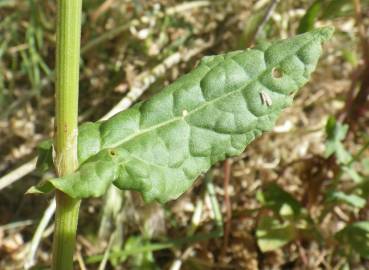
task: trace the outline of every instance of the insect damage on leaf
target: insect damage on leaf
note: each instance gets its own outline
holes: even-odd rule
[[[266,92],[262,91],[260,93],[262,104],[264,104],[268,106],[271,106],[272,104],[272,100],[271,98]]]
[[[310,74],[315,68],[321,53],[321,43],[329,39],[333,32],[333,28],[322,28],[289,39],[278,41],[263,47],[232,52],[215,56],[205,57],[196,68],[167,87],[157,95],[146,101],[137,104],[128,110],[118,114],[106,121],[94,123],[85,123],[79,128],[78,145],[80,167],[76,172],[61,178],[48,180],[49,184],[75,198],[82,198],[103,195],[111,183],[122,189],[135,190],[141,192],[146,201],[156,200],[162,203],[176,198],[188,189],[200,174],[207,171],[211,165],[230,156],[241,154],[247,145],[263,132],[271,129],[280,112],[292,103],[292,95],[308,81]],[[33,189],[40,191],[42,186]]]

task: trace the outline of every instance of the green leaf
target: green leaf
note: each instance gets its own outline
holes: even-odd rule
[[[259,222],[257,228],[256,233],[257,239],[257,243],[261,251],[264,252],[275,250],[285,245],[296,238],[296,232],[294,226],[287,222],[281,222],[274,218],[270,217],[262,217]]]
[[[281,216],[291,216],[298,217],[301,213],[303,209],[299,202],[290,194],[285,191],[278,185],[273,182],[264,188],[263,192],[259,194],[258,199],[263,205],[263,206],[271,209],[277,214]]]
[[[326,126],[326,130],[327,138],[326,143],[325,156],[328,157],[334,154],[336,157],[338,162],[342,164],[347,164],[352,158],[349,152],[347,152],[344,146],[341,142],[345,139],[348,129],[348,125],[337,122],[335,118],[331,116],[328,120]]]
[[[365,175],[369,174],[369,158],[364,158],[361,160],[361,164],[363,168],[363,174],[367,174]]]
[[[323,9],[324,11],[322,15],[322,19],[333,19],[341,17],[353,16],[355,15],[354,2],[351,0],[331,0],[327,1],[327,0],[322,2],[324,2],[324,7]],[[360,2],[363,10],[366,10],[369,4],[369,0],[361,0]]]
[[[119,252],[123,252],[121,253],[132,254],[129,256],[127,255],[120,257],[118,263],[121,263],[125,261],[130,258],[132,260],[128,264],[131,268],[135,269],[139,268],[140,269],[145,269],[149,270],[154,269],[159,269],[155,262],[155,259],[151,251],[141,252],[140,251],[145,249],[150,243],[146,240],[141,237],[137,236],[130,236],[127,240],[124,246],[124,249]],[[138,250],[140,252],[135,252]]]
[[[52,140],[48,139],[43,141],[38,144],[37,149],[38,153],[38,157],[36,165],[37,170],[41,171],[39,172],[44,172],[48,170],[53,167],[53,159],[52,154],[53,148],[53,144]]]
[[[261,218],[257,228],[257,232],[256,233],[258,245],[263,252],[274,250],[279,248],[296,238],[296,237],[305,235],[310,237],[312,236],[317,239],[321,238],[319,231],[317,231],[313,221],[307,212],[293,196],[285,191],[275,183],[271,183],[264,188],[262,192],[258,193],[258,199],[264,207],[273,210],[273,216],[265,216]]]
[[[354,67],[356,67],[358,65],[359,61],[359,57],[356,51],[351,50],[353,49],[344,48],[346,49],[342,49],[342,57],[345,61],[349,63]]]
[[[361,256],[368,259],[369,257],[369,221],[362,221],[347,225],[347,226],[336,234],[336,237],[340,243],[341,247],[349,246],[350,249],[357,253]]]
[[[137,104],[130,109],[116,115],[107,121],[95,123],[86,123],[80,127],[78,141],[78,152],[80,164],[78,171],[66,177],[48,180],[53,186],[74,198],[81,198],[103,195],[111,183],[122,189],[135,190],[141,192],[146,201],[156,200],[163,203],[179,196],[189,188],[197,177],[208,170],[213,164],[228,157],[242,153],[247,145],[264,131],[271,130],[275,121],[283,109],[290,105],[294,95],[309,79],[310,74],[315,68],[321,53],[321,43],[331,37],[333,28],[322,28],[315,31],[277,42],[263,48],[232,52],[216,56],[205,57],[197,68],[167,87],[151,99]]]
[[[314,28],[314,25],[317,20],[330,20],[342,17],[355,16],[353,1],[351,0],[315,0],[307,10],[301,20],[298,28],[297,33],[302,33],[310,31]],[[369,0],[361,0],[361,5],[363,10],[366,10],[369,4]]]
[[[359,196],[355,194],[347,194],[341,191],[337,191],[333,190],[327,193],[326,202],[341,202],[346,203],[354,207],[361,208],[363,208],[366,204],[366,200]]]
[[[306,32],[313,30],[315,21],[317,20],[322,8],[323,0],[317,0],[313,2],[313,3],[307,10],[305,14],[302,18],[299,25],[297,32],[298,34]]]
[[[352,166],[343,166],[341,167],[343,171],[344,172],[356,183],[360,183],[364,182],[364,177],[357,172]]]
[[[250,45],[255,37],[256,32],[259,26],[262,22],[266,12],[268,11],[268,5],[264,5],[263,7],[259,8],[258,9],[254,8],[251,13],[246,20],[244,25],[245,25],[242,33],[239,40],[239,48],[244,48]]]
[[[353,1],[351,0],[330,0],[325,4],[324,11],[322,15],[323,20],[324,19],[332,19],[345,16],[351,16],[354,12]],[[367,1],[362,1],[363,3]]]
[[[348,125],[337,122],[335,118],[332,115],[328,120],[326,126],[326,131],[328,138],[328,140],[341,141],[345,139],[348,129]]]

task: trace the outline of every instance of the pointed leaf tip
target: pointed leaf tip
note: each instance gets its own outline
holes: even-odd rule
[[[51,192],[55,189],[53,185],[48,181],[41,181],[38,185],[30,187],[25,193],[26,195],[33,194],[43,194]]]
[[[318,28],[318,29],[314,31],[319,38],[320,38],[322,42],[324,42],[330,39],[332,36],[335,30],[335,28],[331,26],[327,26],[327,27]]]

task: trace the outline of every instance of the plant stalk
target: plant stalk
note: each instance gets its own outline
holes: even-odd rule
[[[78,166],[77,150],[78,118],[78,96],[79,74],[80,44],[82,7],[82,0],[58,0],[57,5],[57,37],[56,60],[56,121],[55,144],[56,157],[55,158],[55,165],[58,176],[63,176],[72,173]],[[59,191],[56,191],[56,206],[55,227],[53,247],[53,255],[52,270],[73,270],[73,257],[78,219],[80,201],[71,198],[67,195]]]

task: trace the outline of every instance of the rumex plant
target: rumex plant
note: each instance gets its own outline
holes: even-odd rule
[[[77,136],[76,132],[80,17],[81,1],[67,0],[59,0],[57,67],[57,129],[55,143],[56,156],[54,162],[58,177],[44,181],[28,191],[35,193],[56,190],[58,208],[56,220],[56,233],[54,249],[54,269],[71,269],[71,263],[78,212],[79,199],[102,196],[111,184],[121,189],[139,191],[146,201],[156,200],[163,203],[178,197],[189,188],[197,177],[208,170],[213,164],[228,157],[240,154],[249,143],[265,131],[271,130],[277,118],[283,109],[290,105],[296,92],[308,81],[311,73],[315,68],[321,53],[321,44],[332,36],[333,29],[328,27],[319,29],[288,39],[279,41],[243,51],[236,51],[214,56],[204,57],[196,68],[167,87],[150,99],[139,103],[128,110],[117,114],[108,120],[94,123],[88,122],[80,126],[78,132],[78,149],[76,148]],[[71,23],[75,23],[76,27],[68,28]],[[48,161],[43,153],[42,159]]]
[[[78,142],[78,158],[80,165],[78,171],[63,177],[49,180],[40,184],[34,191],[48,191],[52,187],[60,190],[74,198],[96,197],[103,195],[111,183],[122,189],[129,189],[141,192],[146,201],[157,200],[163,203],[182,194],[200,174],[207,171],[211,165],[227,157],[240,154],[248,143],[265,131],[270,130],[281,111],[290,104],[296,91],[307,82],[310,74],[314,69],[321,51],[321,43],[331,35],[331,28],[323,28],[318,30],[258,48],[232,52],[225,54],[203,58],[198,67],[166,88],[159,94],[148,100],[137,104],[129,110],[119,113],[107,121],[83,124],[79,129]]]

